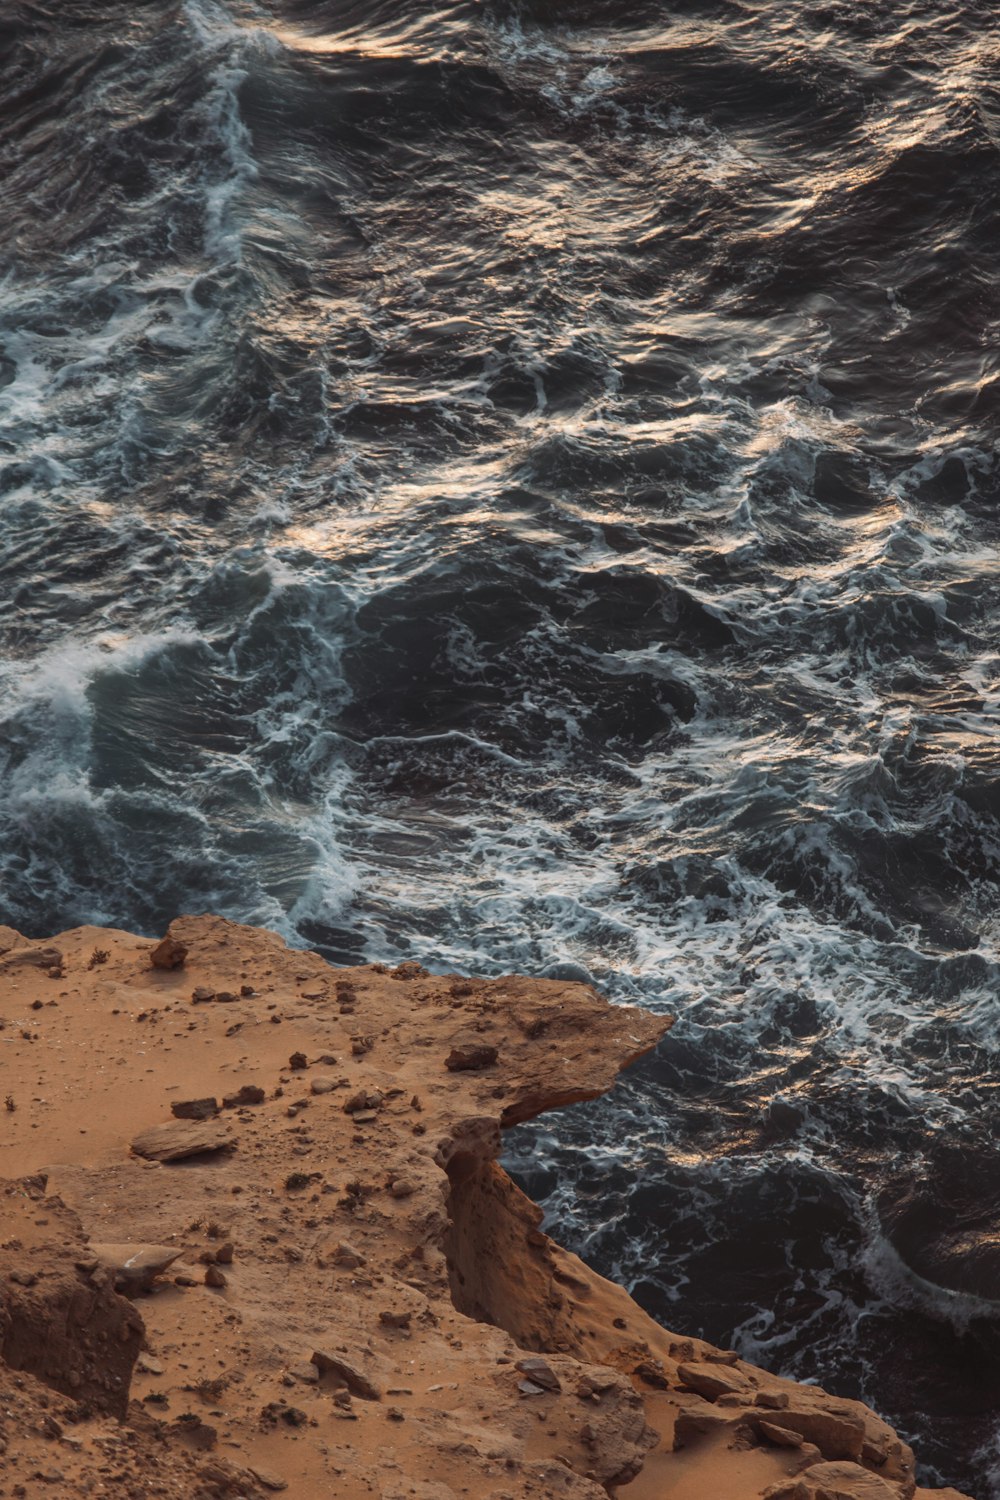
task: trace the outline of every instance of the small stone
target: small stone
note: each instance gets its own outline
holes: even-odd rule
[[[335,1091],[338,1085],[336,1080],[326,1075],[316,1075],[310,1081],[310,1090],[313,1095],[324,1095]]]
[[[157,1376],[163,1375],[165,1366],[161,1362],[145,1352],[139,1354],[136,1363],[136,1369],[141,1373]]]
[[[194,1287],[198,1284],[196,1279],[187,1274],[179,1274],[173,1278],[175,1285],[184,1288]]]
[[[152,967],[167,970],[175,969],[183,965],[188,954],[187,947],[168,933],[150,952],[150,963]]]
[[[400,1312],[389,1310],[384,1310],[379,1313],[380,1323],[387,1327],[404,1330],[409,1329],[412,1317],[412,1313],[408,1311]]]
[[[215,992],[212,988],[205,986],[198,986],[192,992],[192,1004],[209,1003],[215,999]]]
[[[234,1244],[230,1241],[226,1241],[215,1250],[215,1259],[220,1264],[232,1264],[234,1257]]]
[[[204,1277],[204,1284],[209,1287],[219,1289],[227,1287],[227,1278],[221,1269],[217,1265],[213,1264],[207,1267]]]
[[[324,1268],[329,1265],[343,1269],[356,1269],[365,1264],[365,1257],[354,1247],[345,1241],[340,1241],[325,1246],[317,1255],[317,1263]]]
[[[215,1001],[219,1003],[232,1003],[238,1000],[239,996],[234,992],[226,990],[221,990],[216,992],[215,997]]]
[[[308,1066],[308,1060],[305,1054],[300,1051],[295,1051],[289,1058],[289,1067],[294,1071],[298,1071],[305,1070]]]
[[[213,1096],[204,1098],[175,1101],[171,1103],[171,1112],[176,1118],[180,1119],[201,1121],[212,1118],[219,1112],[219,1106],[217,1101]]]
[[[320,983],[313,982],[306,985],[300,992],[303,998],[310,1000],[318,1000],[326,997],[327,991],[326,986]]]
[[[405,1415],[401,1409],[395,1406],[391,1406],[386,1409],[386,1419],[396,1422],[401,1422],[405,1420]]]
[[[319,1371],[315,1364],[309,1363],[294,1366],[290,1368],[289,1373],[294,1380],[306,1384],[317,1384],[320,1378]]]
[[[240,989],[240,995],[243,997],[253,997],[256,993],[252,985],[246,983],[242,983]]]
[[[402,1177],[391,1182],[389,1189],[391,1196],[397,1199],[401,1199],[412,1195],[416,1190],[415,1184],[411,1181]]]
[[[446,1068],[451,1071],[469,1071],[480,1070],[495,1064],[498,1059],[498,1048],[472,1033],[456,1039],[445,1061]]]

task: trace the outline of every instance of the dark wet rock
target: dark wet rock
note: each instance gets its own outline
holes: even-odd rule
[[[878,1209],[883,1231],[905,1264],[923,1279],[948,1290],[995,1302],[1000,1281],[1000,1154],[988,1147],[957,1143],[939,1146],[930,1153],[919,1176],[911,1175],[890,1180],[879,1196]]]

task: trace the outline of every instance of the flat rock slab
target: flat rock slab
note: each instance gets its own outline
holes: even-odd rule
[[[738,1371],[728,1366],[709,1362],[695,1361],[681,1364],[678,1369],[678,1375],[685,1386],[710,1401],[714,1401],[724,1394],[736,1394],[745,1395],[753,1392],[749,1380]]]
[[[193,1121],[179,1120],[145,1130],[132,1140],[131,1149],[135,1154],[147,1159],[165,1162],[178,1161],[199,1155],[232,1148],[235,1143],[228,1126],[216,1121]]]
[[[94,1255],[100,1264],[113,1272],[116,1290],[126,1293],[150,1290],[155,1279],[164,1273],[182,1254],[182,1248],[151,1244],[139,1245],[133,1244],[98,1243],[91,1246]]]

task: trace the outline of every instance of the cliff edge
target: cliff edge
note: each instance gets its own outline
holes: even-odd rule
[[[430,976],[414,964],[337,969],[269,933],[208,916],[179,918],[160,944],[112,930],[83,927],[38,944],[0,927],[0,1040],[5,1106],[0,1113],[0,1443],[7,1494],[257,1500],[270,1493],[349,1500],[601,1500],[618,1489],[632,1500],[923,1500],[933,1492],[915,1489],[913,1453],[864,1405],[779,1379],[699,1340],[676,1338],[540,1230],[541,1213],[498,1165],[501,1128],[611,1088],[617,1072],[657,1044],[670,1020],[607,1004],[584,985],[548,981]]]

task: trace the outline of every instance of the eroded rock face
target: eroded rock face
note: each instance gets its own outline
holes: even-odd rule
[[[98,1267],[91,1271],[79,1268],[92,1262],[78,1218],[57,1199],[46,1198],[42,1178],[2,1183],[0,1195],[0,1358],[9,1369],[29,1372],[46,1385],[98,1411],[121,1417],[127,1408],[131,1375],[143,1337],[143,1320],[129,1302],[113,1291],[113,1278]]]
[[[56,1470],[43,1445],[56,1442],[68,1455],[55,1492],[107,1500],[253,1500],[278,1490],[297,1500],[328,1492],[343,1500],[600,1500],[634,1480],[645,1500],[706,1474],[702,1499],[760,1500],[770,1486],[805,1485],[804,1500],[845,1500],[833,1486],[878,1482],[900,1500],[913,1494],[912,1454],[865,1408],[777,1378],[697,1339],[676,1339],[541,1230],[541,1213],[498,1164],[502,1127],[609,1088],[619,1070],[658,1042],[670,1021],[606,1004],[585,985],[507,977],[490,981],[430,975],[416,965],[333,970],[317,955],[290,950],[274,935],[206,916],[175,921],[170,934],[185,950],[183,974],[151,968],[148,941],[88,928],[58,937],[58,982],[46,968],[0,965],[0,1013],[18,1014],[26,975],[60,996],[34,1046],[8,1028],[6,1057],[20,1100],[0,1147],[21,1171],[44,1150],[62,1197],[83,1220],[90,1246],[38,1183],[17,1201],[21,1229],[0,1236],[13,1258],[3,1291],[11,1354],[52,1372],[36,1345],[71,1286],[83,1294],[74,1327],[80,1392],[118,1414],[140,1324],[111,1287],[115,1277],[141,1300],[148,1342],[120,1443],[103,1427],[88,1458],[57,1426],[80,1421],[81,1407],[19,1376],[33,1425],[11,1436],[5,1483]],[[66,1083],[65,1060],[99,1050],[103,1066]],[[53,1240],[66,1275],[48,1275]],[[0,1401],[10,1391],[0,1359]],[[47,1101],[70,1100],[60,1117]],[[191,1002],[202,993],[226,1004]],[[463,1066],[447,1065],[461,1045]]]

